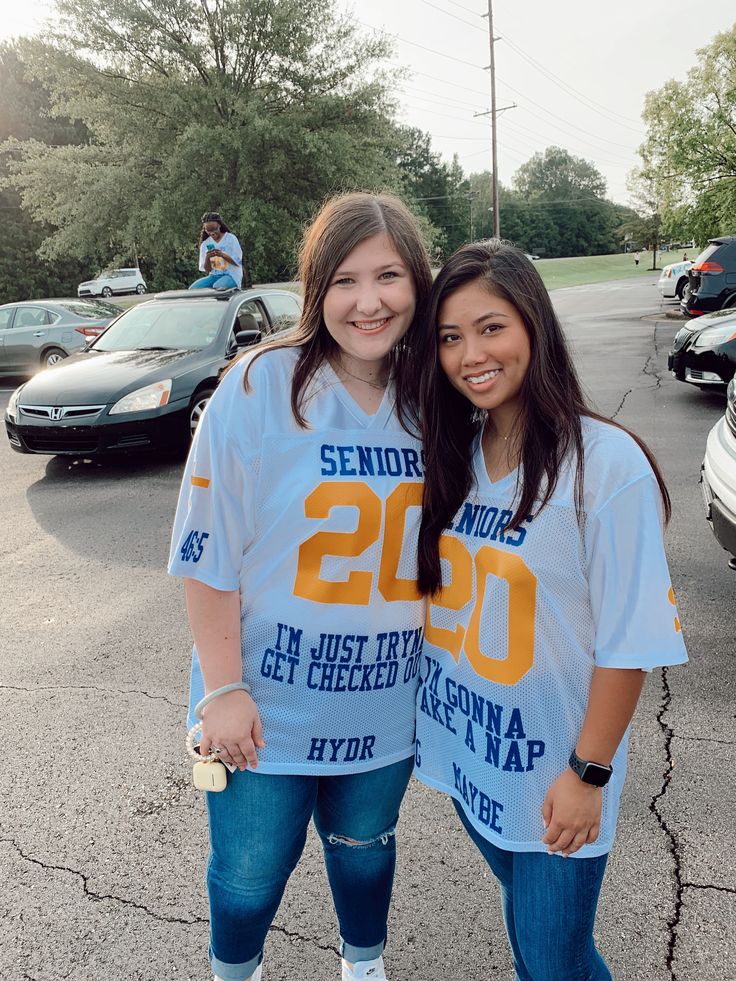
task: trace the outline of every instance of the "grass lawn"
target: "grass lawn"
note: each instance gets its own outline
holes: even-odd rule
[[[635,266],[633,254],[622,254],[598,256],[549,259],[541,259],[534,262],[548,290],[618,279],[651,276],[652,252],[642,252],[639,267]],[[676,252],[657,253],[657,269],[660,270],[664,265],[681,261],[683,254],[681,250]],[[692,256],[688,250],[688,257],[693,259],[698,251],[692,249]]]
[[[600,256],[546,259],[537,260],[534,264],[548,289],[581,285],[625,278],[648,277],[652,275],[652,252],[642,252],[639,267],[635,266],[632,254],[621,254]],[[124,309],[150,298],[150,295],[132,295],[112,297],[110,301]],[[681,261],[683,252],[657,253],[657,270],[668,264]],[[261,288],[287,289],[296,292],[300,292],[300,285],[295,282],[257,284]],[[696,249],[688,253],[690,258],[694,258],[698,250]]]

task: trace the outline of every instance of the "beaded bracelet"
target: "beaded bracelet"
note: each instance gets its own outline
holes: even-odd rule
[[[236,690],[243,690],[250,694],[252,690],[247,683],[240,681],[227,684],[209,693],[197,703],[194,709],[194,714],[197,719],[201,721],[203,709],[213,700],[217,697]]]

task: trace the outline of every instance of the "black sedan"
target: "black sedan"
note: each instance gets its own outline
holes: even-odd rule
[[[686,324],[677,332],[668,359],[668,367],[678,380],[691,383],[703,389],[727,385],[736,373],[736,309],[731,308],[701,317]]]
[[[301,299],[290,292],[267,289],[242,291],[197,290],[163,293],[126,311],[84,350],[32,378],[12,394],[4,417],[10,445],[20,453],[67,454],[80,456],[155,448],[176,447],[189,440],[224,370],[249,344],[297,322],[301,311]]]

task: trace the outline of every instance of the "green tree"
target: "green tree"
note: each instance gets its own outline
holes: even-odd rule
[[[643,115],[647,128],[647,137],[640,150],[644,168],[655,183],[665,228],[681,237],[693,237],[702,242],[714,235],[733,231],[736,212],[736,24],[730,30],[717,34],[709,46],[698,51],[698,63],[688,73],[686,83],[670,80],[660,89],[647,95]]]
[[[49,92],[52,112],[80,121],[91,134],[86,143],[56,147],[38,139],[6,141],[10,178],[28,212],[54,226],[41,251],[49,259],[68,254],[89,260],[104,255],[117,261],[143,256],[154,288],[177,285],[194,275],[199,214],[218,209],[240,237],[254,278],[263,281],[289,275],[304,223],[326,195],[351,187],[400,187],[396,162],[402,136],[392,120],[387,77],[379,67],[389,50],[382,36],[360,36],[350,18],[338,15],[332,0],[174,0],[155,6],[143,0],[58,0],[59,25],[45,42],[27,41],[22,53]]]
[[[13,189],[1,186],[7,175],[7,163],[0,157],[0,220],[5,233],[0,239],[0,303],[42,296],[63,295],[73,292],[85,273],[84,265],[77,261],[65,259],[51,263],[40,260],[36,253],[50,230],[45,224],[33,222],[22,209],[19,195]],[[66,119],[54,119],[49,116],[48,99],[43,87],[27,78],[24,64],[15,43],[0,44],[0,142],[11,137],[22,139],[36,138],[50,144],[61,145],[86,138],[84,129]]]
[[[603,254],[615,251],[618,243],[616,206],[605,199],[606,183],[602,174],[588,161],[571,155],[563,148],[553,146],[534,156],[519,168],[513,179],[513,196],[508,197],[505,205],[500,203],[502,232],[513,223],[517,244],[526,250],[550,257]],[[504,210],[512,212],[504,222]]]
[[[604,198],[606,190],[605,178],[593,165],[581,158],[573,156],[565,149],[551,145],[542,153],[537,153],[528,161],[520,167],[514,176],[513,184],[518,193],[528,199],[566,200],[585,198]]]

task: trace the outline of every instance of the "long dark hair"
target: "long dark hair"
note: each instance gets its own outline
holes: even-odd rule
[[[253,362],[268,351],[285,348],[300,348],[292,382],[291,405],[295,420],[303,428],[307,427],[303,403],[306,388],[320,366],[337,348],[325,325],[323,317],[323,302],[331,280],[338,266],[349,253],[366,239],[379,234],[386,234],[412,275],[416,294],[416,311],[407,335],[416,330],[423,319],[432,279],[427,250],[417,223],[405,205],[395,195],[352,192],[329,199],[305,232],[299,255],[299,277],[303,286],[304,304],[299,324],[286,337],[264,343],[255,353],[244,375],[245,388],[249,390],[248,375]],[[407,344],[403,339],[390,354],[390,370],[394,379],[399,417],[408,429],[410,422],[409,404],[405,392]]]
[[[221,217],[219,213],[213,212],[207,212],[202,215],[201,224],[203,225],[208,222],[217,222],[222,233],[226,233],[230,232],[230,228],[226,224]],[[209,236],[202,226],[200,233],[199,244],[201,245]]]
[[[583,513],[584,453],[581,418],[588,416],[628,432],[645,453],[660,487],[666,521],[671,515],[670,497],[653,455],[641,439],[622,426],[593,412],[588,406],[548,293],[533,263],[513,245],[496,239],[464,245],[451,256],[438,276],[431,291],[426,318],[411,338],[413,375],[411,389],[418,404],[422,427],[425,458],[423,510],[419,542],[419,589],[426,594],[435,594],[442,585],[439,539],[473,486],[472,447],[487,417],[450,384],[439,363],[437,321],[440,306],[447,297],[466,284],[478,281],[491,293],[511,303],[522,318],[529,339],[531,358],[520,392],[520,412],[512,439],[521,464],[516,491],[514,513],[507,527],[512,530],[530,514],[537,513],[547,504],[555,489],[563,465],[568,458],[575,458],[575,504],[580,521]]]

